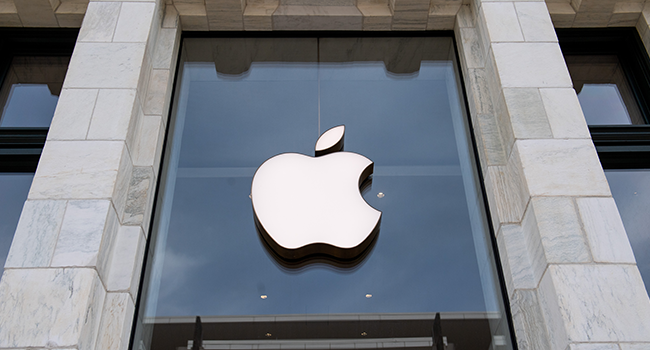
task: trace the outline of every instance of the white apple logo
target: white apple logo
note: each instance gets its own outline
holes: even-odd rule
[[[277,155],[265,161],[257,170],[252,181],[251,196],[257,229],[268,244],[283,258],[290,260],[298,260],[314,256],[328,256],[344,260],[356,259],[370,244],[378,232],[382,213],[367,204],[360,192],[360,186],[373,173],[373,161],[359,154],[350,152],[342,152],[345,127],[341,125],[330,129],[321,135],[316,144],[316,158],[296,153],[286,153]]]

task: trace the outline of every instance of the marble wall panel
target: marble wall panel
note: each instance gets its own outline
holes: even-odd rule
[[[146,42],[150,34],[150,29],[156,7],[155,3],[127,3],[122,4],[122,9],[119,16],[113,39],[113,42]]]
[[[550,265],[540,284],[540,294],[546,321],[557,333],[551,334],[552,348],[565,348],[569,342],[616,342],[624,340],[630,342],[650,342],[650,335],[647,331],[650,326],[650,302],[636,265],[593,264],[574,264],[572,265]]]
[[[557,42],[557,37],[545,2],[514,2],[518,18],[524,38],[526,42]]]
[[[517,89],[504,89],[503,93],[508,114],[513,131],[513,135],[516,139],[537,138],[552,138],[551,128],[549,124],[539,91],[537,88],[519,88]]]
[[[502,225],[498,238],[499,251],[504,269],[504,276],[507,282],[509,295],[512,296],[516,289],[532,289],[536,287],[531,264],[522,226],[513,224]]]
[[[520,155],[524,175],[527,181],[529,193],[533,196],[606,196],[611,194],[593,144],[590,140],[572,139],[552,140],[516,140],[516,146]]]
[[[19,267],[48,267],[52,258],[63,219],[67,203],[63,200],[31,200],[25,202],[21,215],[4,268]]]
[[[121,2],[93,2],[95,1],[89,3],[77,41],[80,42],[110,42],[112,41],[121,7]]]
[[[248,3],[243,14],[244,30],[263,30],[267,31],[273,29],[272,16],[278,6],[278,2],[271,3],[264,3],[258,4],[252,3]]]
[[[89,43],[81,42],[76,44],[70,63],[64,84],[68,88],[121,88],[132,89],[137,87],[140,73],[144,57],[145,47],[144,43]]]
[[[579,344],[570,344],[568,350],[620,350],[617,344],[613,343],[607,343],[603,344],[603,343],[598,344],[588,343],[581,343],[583,344],[577,343]]]
[[[613,198],[609,197],[603,198],[577,198],[576,200],[580,215],[593,256],[594,260],[598,262],[619,263],[635,263],[634,255],[625,231],[624,227]]]
[[[590,138],[589,131],[584,116],[574,89],[570,88],[551,88],[549,89],[540,89],[540,92],[548,120],[554,137],[557,138]]]
[[[113,193],[118,171],[123,153],[124,143],[119,141],[48,141],[45,146],[30,191],[28,198],[35,199],[74,198],[78,199],[111,198]],[[96,157],[99,153],[102,157]]]
[[[127,350],[130,337],[131,319],[134,313],[134,304],[128,293],[107,293],[100,325],[101,332],[98,334],[97,343],[94,348],[105,350]]]
[[[514,2],[484,2],[481,6],[480,12],[486,24],[487,33],[491,42],[510,42],[523,41],[524,37],[521,30],[517,13],[515,9]]]
[[[141,226],[121,226],[118,230],[109,259],[107,270],[106,290],[110,292],[119,291],[129,291],[131,287],[132,278],[135,272],[136,261],[144,257],[138,255],[141,244],[140,240],[144,238]]]
[[[0,284],[0,315],[0,348],[48,347],[46,348],[71,347],[82,349],[92,349],[99,324],[97,315],[102,310],[95,305],[103,303],[105,293],[94,269],[9,269],[4,271]]]
[[[98,94],[97,101],[93,111],[89,129],[88,130],[87,139],[106,140],[125,140],[129,129],[129,125],[132,118],[136,93],[135,89],[101,89]]]
[[[82,266],[96,266],[98,261],[100,246],[109,214],[109,210],[114,212],[110,200],[75,200],[68,203],[52,260],[51,266],[59,267]]]
[[[545,87],[572,87],[572,82],[565,64],[563,56],[558,45],[554,43],[494,43],[492,47],[501,83],[504,88],[509,87],[536,87],[540,88]]]
[[[87,135],[99,90],[95,89],[62,89],[53,119],[52,123],[49,129],[47,137],[48,140],[81,140],[85,139]]]
[[[534,289],[516,290],[510,301],[515,333],[517,338],[518,349],[523,350],[552,349],[546,330],[546,326],[542,311],[539,304],[537,293]]]

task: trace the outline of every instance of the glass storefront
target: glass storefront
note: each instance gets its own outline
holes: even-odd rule
[[[511,338],[498,279],[462,94],[453,40],[447,37],[404,37],[320,38],[184,38],[180,66],[140,300],[133,349],[346,349],[363,348],[512,349]],[[316,140],[323,132],[336,125],[346,125],[344,149],[364,156],[375,162],[371,181],[359,188],[367,204],[382,212],[379,232],[362,254],[352,262],[319,257],[289,264],[276,254],[256,229],[251,199],[251,180],[260,165],[277,154],[292,152],[313,157]]]

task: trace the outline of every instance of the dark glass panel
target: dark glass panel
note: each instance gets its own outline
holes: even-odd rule
[[[2,200],[0,200],[0,263],[4,266],[24,203],[26,199],[33,178],[33,174],[8,173],[0,173],[0,192]]]
[[[640,170],[606,170],[606,174],[612,194],[619,210],[636,259],[637,265],[643,278],[647,290],[650,291],[650,218],[649,210],[650,206],[650,169],[644,169]]]

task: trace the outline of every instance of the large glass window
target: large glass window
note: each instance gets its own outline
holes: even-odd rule
[[[76,38],[76,30],[6,30],[0,30],[0,265],[4,266],[23,205],[26,199],[56,106]]]
[[[175,100],[144,279],[133,349],[343,349],[366,348],[511,349],[511,338],[496,271],[489,232],[474,161],[452,39],[432,37],[412,38],[188,38],[184,40]],[[314,146],[321,132],[338,125],[346,125],[344,151],[359,153],[375,162],[371,185],[362,187],[364,201],[383,213],[379,233],[359,258],[344,262],[318,258],[292,263],[279,258],[256,229],[251,199],[251,181],[258,167],[268,159],[281,153],[294,152],[314,157]]]

